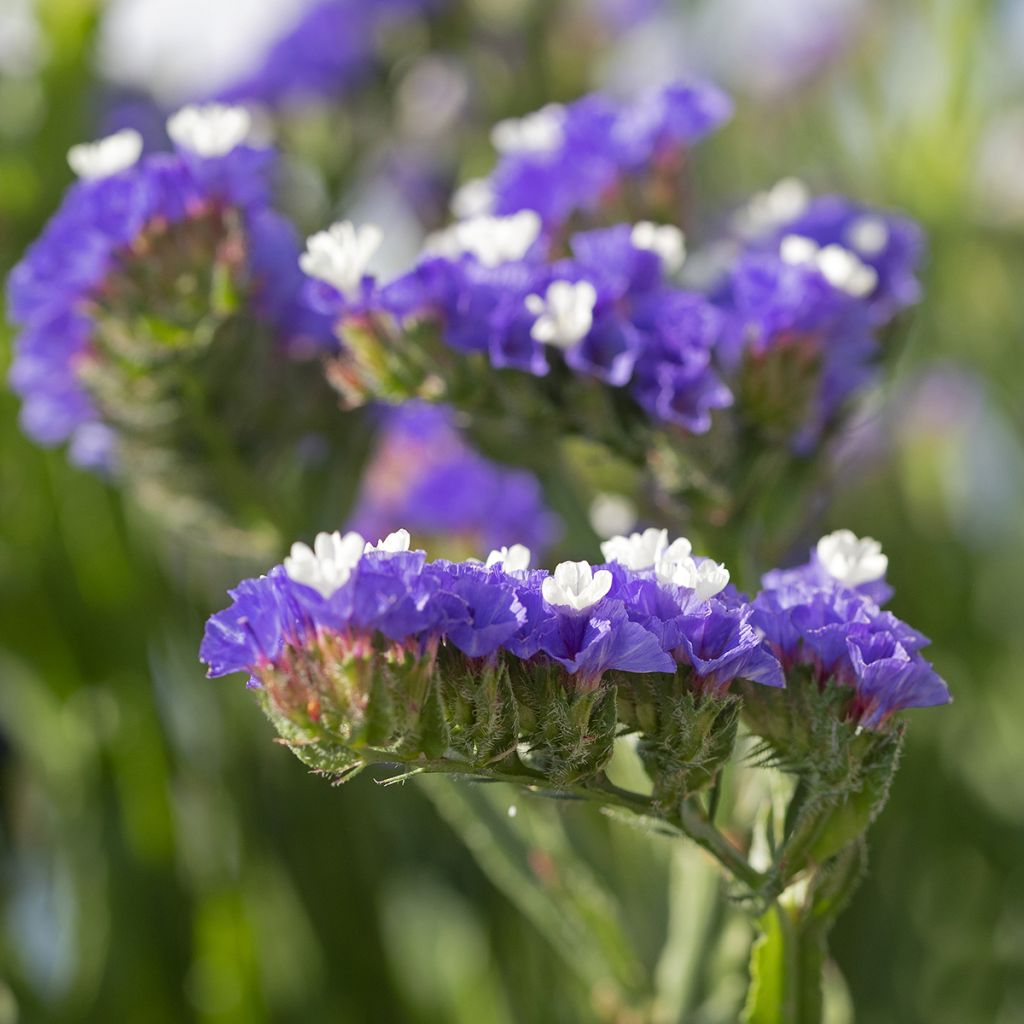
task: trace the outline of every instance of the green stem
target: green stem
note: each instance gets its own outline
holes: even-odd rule
[[[445,758],[405,761],[395,752],[365,748],[359,752],[362,759],[369,764],[402,764],[414,773],[440,773],[455,774],[523,785],[534,791],[541,791],[614,807],[645,817],[659,820],[681,835],[688,837],[712,855],[732,877],[746,886],[753,895],[759,895],[768,878],[752,867],[741,852],[713,825],[695,801],[683,801],[671,816],[663,815],[649,797],[620,788],[603,776],[584,784],[567,787],[556,784],[522,763],[515,754],[482,772],[479,767]]]

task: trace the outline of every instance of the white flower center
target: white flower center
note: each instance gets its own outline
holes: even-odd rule
[[[697,601],[706,601],[723,590],[730,580],[730,574],[724,565],[708,559],[698,562],[691,557],[675,558],[667,555],[659,561],[656,570],[657,577],[661,582],[693,590]]]
[[[410,551],[411,539],[409,532],[405,529],[401,529],[388,534],[385,538],[381,539],[375,544],[366,541],[364,553],[375,551],[394,553]]]
[[[796,235],[786,235],[780,243],[780,256],[784,263],[796,266],[808,265],[813,267],[834,287],[856,298],[864,298],[877,287],[877,273],[872,267],[862,262],[855,253],[836,244],[821,247],[812,239]]]
[[[218,103],[210,103],[202,105],[189,105],[176,112],[167,120],[167,132],[175,144],[202,157],[218,157],[230,152],[248,138],[252,125],[251,114],[243,107],[226,105]]]
[[[685,538],[678,538],[669,545],[667,529],[649,528],[641,533],[635,532],[627,536],[615,536],[601,544],[601,550],[607,562],[616,562],[632,570],[643,570],[652,568],[664,559],[674,562],[687,558],[692,550],[690,542]]]
[[[568,349],[583,339],[592,327],[597,294],[594,285],[588,281],[573,282],[558,280],[549,285],[544,296],[532,294],[525,297],[526,308],[537,317],[531,329],[531,335],[536,341],[563,349]]]
[[[847,229],[846,238],[852,248],[868,256],[880,254],[889,243],[889,228],[884,218],[878,215],[868,214],[860,217],[853,221]]]
[[[127,128],[94,142],[75,145],[70,148],[67,155],[68,164],[79,178],[89,180],[98,180],[115,174],[135,165],[141,155],[143,147],[143,137],[134,129]]]
[[[356,294],[369,265],[384,238],[381,231],[376,225],[368,224],[356,228],[350,220],[333,224],[328,230],[318,232],[308,238],[306,250],[300,257],[300,267],[308,276],[327,282],[348,298],[353,298]]]
[[[521,118],[511,118],[496,122],[491,131],[491,141],[495,149],[504,154],[528,153],[539,154],[555,151],[562,143],[565,114],[564,106],[551,104]]]
[[[508,547],[503,547],[491,551],[486,560],[486,567],[491,567],[500,564],[506,573],[511,572],[524,571],[529,569],[532,557],[531,549],[521,544],[515,544]]]
[[[816,551],[818,561],[832,577],[851,587],[881,579],[886,573],[888,562],[879,542],[869,537],[859,538],[850,530],[841,529],[823,537],[817,542]]]
[[[329,598],[333,593],[347,582],[364,552],[365,540],[359,533],[350,532],[342,536],[338,531],[331,533],[322,532],[317,535],[312,548],[301,542],[293,543],[289,556],[284,559],[284,568],[290,579],[314,589],[324,597]]]
[[[541,233],[541,220],[534,210],[526,210],[504,217],[482,215],[458,222],[446,229],[432,234],[425,244],[425,251],[453,259],[463,254],[473,255],[483,266],[494,267],[522,259]]]
[[[595,496],[589,509],[589,518],[592,528],[599,537],[610,538],[628,531],[637,521],[637,509],[633,502],[623,495],[605,492],[601,492]]]
[[[686,255],[684,235],[680,229],[672,225],[661,225],[648,221],[641,221],[634,225],[631,232],[631,242],[635,248],[654,252],[660,259],[667,274],[674,274],[682,267]]]
[[[451,198],[450,207],[454,216],[460,220],[464,220],[490,214],[493,207],[494,198],[492,186],[488,178],[477,178],[468,180],[456,189]]]
[[[806,209],[810,201],[810,195],[806,185],[797,178],[789,177],[781,180],[769,190],[758,193],[736,214],[735,225],[741,234],[750,237],[766,234],[799,217]]]
[[[560,563],[556,568],[553,575],[546,578],[542,585],[542,597],[549,605],[568,608],[574,611],[579,612],[587,610],[608,594],[613,582],[612,574],[607,570],[599,570],[595,573],[586,561]]]

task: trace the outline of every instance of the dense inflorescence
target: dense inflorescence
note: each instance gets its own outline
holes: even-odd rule
[[[415,268],[389,281],[376,281],[355,242],[364,236],[351,226],[335,225],[334,259],[350,272],[340,275],[323,258],[324,234],[311,241],[311,297],[337,320],[348,346],[335,379],[350,402],[379,397],[397,401],[414,394],[472,405],[474,391],[458,376],[511,370],[549,380],[536,388],[563,415],[594,402],[578,396],[573,379],[604,385],[611,403],[622,393],[649,422],[694,435],[707,433],[717,420],[730,425],[727,432],[810,453],[874,377],[885,352],[884,333],[895,317],[917,300],[921,237],[915,224],[833,195],[812,199],[798,182],[784,182],[736,212],[726,233],[699,246],[688,269],[686,243],[679,225],[688,217],[679,182],[693,144],[725,121],[730,104],[713,86],[690,82],[661,89],[625,106],[597,94],[495,126],[492,139],[502,155],[490,177],[470,182],[455,198],[463,218],[428,239]],[[629,411],[617,406],[624,433],[636,436]]]
[[[47,446],[70,440],[71,458],[89,465],[108,466],[116,459],[117,434],[153,413],[161,396],[147,385],[165,366],[190,359],[205,350],[224,321],[242,315],[274,336],[279,350],[299,357],[336,347],[327,320],[305,302],[295,232],[271,205],[272,150],[248,145],[249,117],[242,109],[213,106],[183,109],[168,122],[176,151],[143,155],[141,138],[129,129],[92,145],[73,147],[68,160],[80,177],[40,237],[9,276],[8,312],[19,329],[10,381],[23,400],[21,419],[26,433]]]
[[[885,566],[877,546],[843,532],[823,539],[812,564],[769,579],[767,589],[750,603],[732,587],[725,566],[693,556],[688,541],[653,529],[604,543],[605,565],[563,562],[552,572],[529,569],[530,551],[520,545],[492,552],[485,562],[428,561],[423,551],[409,551],[409,534],[400,530],[373,546],[356,533],[319,535],[312,549],[297,543],[283,565],[232,590],[233,605],[209,620],[200,654],[213,676],[245,671],[286,740],[320,767],[347,770],[366,762],[431,760],[480,771],[497,759],[523,757],[557,782],[594,776],[610,759],[613,739],[622,731],[638,733],[638,750],[654,781],[656,798],[684,794],[707,782],[731,753],[740,706],[731,684],[753,685],[763,706],[786,714],[785,693],[774,704],[768,688],[783,688],[794,666],[813,663],[819,685],[846,693],[842,705],[822,700],[819,713],[855,729],[883,730],[894,710],[948,701],[945,685],[916,654],[925,639],[874,604],[869,594],[882,591]],[[800,611],[789,596],[797,588],[806,597]]]

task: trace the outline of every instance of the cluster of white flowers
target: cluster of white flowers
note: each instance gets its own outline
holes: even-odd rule
[[[841,529],[820,538],[816,547],[816,555],[819,563],[832,577],[849,586],[854,587],[881,579],[887,571],[888,557],[882,552],[881,543],[870,537],[859,538],[849,529]]]
[[[692,545],[688,539],[681,537],[669,542],[667,530],[650,528],[640,533],[613,537],[601,545],[602,553],[608,562],[615,562],[635,571],[653,570],[659,582],[692,589],[698,601],[707,600],[720,592],[729,582],[730,574],[724,566],[709,559],[698,561],[692,557]]]
[[[525,571],[529,569],[532,558],[532,554],[529,548],[521,544],[514,544],[508,547],[503,547],[491,551],[486,560],[485,565],[489,568],[500,564],[504,572],[508,573]]]
[[[124,129],[92,143],[85,143],[72,146],[69,150],[67,156],[69,166],[79,178],[89,180],[98,180],[118,173],[135,165],[141,155],[143,147],[143,140],[141,135],[133,129]]]
[[[364,554],[375,551],[394,552],[409,551],[411,537],[407,530],[401,529],[374,544],[366,541],[359,533],[352,531],[343,535],[337,531],[332,533],[322,532],[316,536],[312,548],[304,543],[298,542],[292,545],[289,556],[284,559],[284,571],[294,581],[312,588],[327,599],[348,581]]]
[[[674,225],[658,224],[648,221],[639,221],[633,227],[631,233],[631,242],[634,248],[651,251],[658,255],[667,274],[674,274],[682,267],[686,256],[685,239],[682,231]]]
[[[252,117],[244,107],[213,103],[198,105],[188,105],[171,116],[167,122],[167,131],[173,142],[180,147],[206,158],[221,156],[231,151],[248,139],[252,128]]]
[[[167,119],[167,133],[177,146],[205,158],[222,156],[248,140],[252,125],[250,112],[243,107],[211,103],[185,106]],[[76,144],[67,153],[68,164],[79,178],[90,180],[106,178],[134,166],[142,154],[143,140],[139,132],[128,127],[94,142]]]
[[[540,235],[542,221],[534,210],[524,210],[508,216],[492,216],[483,214],[459,221],[447,228],[430,235],[424,245],[424,252],[452,259],[464,254],[473,255],[483,266],[492,267],[522,259]]]
[[[300,257],[300,267],[306,275],[329,283],[346,297],[351,298],[356,295],[370,263],[383,241],[383,234],[376,225],[368,224],[357,227],[350,221],[341,221],[334,224],[326,230],[318,232],[308,238],[306,250]]]
[[[836,244],[831,244],[821,247],[812,239],[798,235],[786,235],[780,243],[780,255],[783,262],[796,266],[812,266],[834,287],[856,298],[864,298],[874,291],[878,282],[877,274],[873,267],[866,264],[852,251]]]
[[[558,104],[551,104],[521,118],[511,118],[496,122],[491,131],[491,141],[496,150],[504,154],[540,154],[554,151],[561,146],[564,136],[565,108]]]
[[[593,314],[597,299],[596,287],[589,281],[570,282],[563,279],[552,282],[547,288],[544,296],[533,294],[526,296],[524,301],[528,310],[537,317],[531,329],[531,336],[537,341],[562,349],[568,349],[583,339],[593,326]]]
[[[594,605],[607,595],[613,583],[612,572],[602,569],[595,572],[587,561],[577,562],[563,562],[557,565],[553,574],[545,579],[542,584],[542,596],[549,605],[567,608],[575,612],[585,611]]]
[[[734,215],[733,226],[741,236],[751,238],[769,234],[800,216],[807,208],[810,202],[810,193],[805,183],[795,177],[787,177],[779,181],[770,189],[757,193]]]

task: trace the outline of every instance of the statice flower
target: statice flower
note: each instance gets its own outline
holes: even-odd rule
[[[634,571],[618,564],[560,563],[552,573],[529,568],[531,554],[522,544],[494,552],[485,561],[428,561],[423,551],[411,551],[408,532],[397,531],[372,546],[355,532],[318,535],[312,546],[296,543],[283,565],[232,590],[233,605],[209,619],[200,654],[213,676],[245,671],[287,740],[295,742],[297,729],[322,751],[337,743],[345,750],[338,767],[366,760],[368,745],[383,759],[400,761],[425,755],[483,766],[501,749],[503,758],[528,749],[537,768],[563,778],[596,772],[607,762],[616,730],[615,689],[633,710],[622,725],[637,729],[645,718],[657,688],[686,695],[692,707],[723,700],[728,685],[738,677],[775,686],[783,684],[779,666],[748,622],[753,609],[706,597],[691,589],[661,582],[653,569]]]
[[[142,155],[141,138],[128,129],[97,143],[72,147],[68,160],[80,176],[41,236],[11,273],[8,284],[8,313],[19,328],[10,382],[23,399],[21,423],[28,434],[46,446],[70,440],[72,455],[85,451],[84,462],[109,465],[115,458],[116,441],[157,416],[159,402],[168,400],[157,375],[170,364],[195,361],[210,344],[219,327],[234,315],[244,315],[275,336],[281,352],[333,349],[328,321],[306,306],[292,229],[270,206],[271,151],[247,145],[248,115],[242,110],[213,106],[181,110],[168,123],[177,151]],[[155,376],[138,380],[152,368]]]
[[[733,397],[714,366],[714,349],[726,321],[707,298],[669,284],[668,273],[683,256],[683,242],[676,228],[648,223],[621,225],[573,235],[570,258],[550,259],[535,213],[526,211],[506,217],[483,217],[459,224],[442,238],[434,240],[415,269],[366,293],[362,305],[354,309],[336,289],[334,309],[342,316],[342,334],[351,341],[345,361],[357,361],[367,348],[351,338],[368,324],[378,343],[393,345],[395,360],[403,360],[409,348],[401,341],[402,332],[435,331],[448,347],[466,355],[481,353],[495,369],[516,369],[534,376],[560,375],[563,364],[574,374],[627,390],[646,415],[699,434],[710,429],[713,411],[730,405]],[[340,380],[377,388],[381,378],[359,382],[369,360],[342,372]],[[555,416],[573,412],[567,407]]]
[[[754,600],[753,623],[763,634],[769,647],[788,669],[804,666],[821,688],[833,683],[850,689],[851,696],[845,714],[850,720],[869,729],[879,729],[899,709],[947,704],[951,699],[946,685],[919,653],[929,640],[880,606],[893,593],[884,580],[887,562],[878,544],[870,538],[860,539],[845,529],[821,538],[808,563],[795,569],[770,573],[764,577],[762,591]]]
[[[917,273],[924,251],[924,239],[920,227],[905,217],[876,209],[840,195],[811,196],[790,178],[765,195],[755,210],[741,210],[737,223],[747,233],[751,249],[779,253],[789,262],[813,266],[836,287],[866,301],[874,327],[883,327],[899,313],[917,303],[922,292]]]
[[[407,524],[418,536],[430,538],[431,547],[465,555],[516,546],[516,541],[535,551],[543,551],[559,536],[559,521],[546,506],[540,484],[531,473],[493,463],[474,451],[456,428],[452,411],[420,403],[410,403],[385,412],[380,435],[363,475],[359,496],[350,520],[350,528],[367,535],[381,535]]]
[[[563,226],[575,212],[592,213],[606,203],[614,203],[620,193],[641,177],[677,174],[690,148],[728,119],[733,108],[729,99],[713,85],[703,82],[681,82],[653,90],[627,103],[618,103],[601,94],[591,94],[565,106],[551,105],[521,119],[499,122],[491,136],[500,158],[489,180],[491,212],[501,215],[534,209],[549,229]]]

